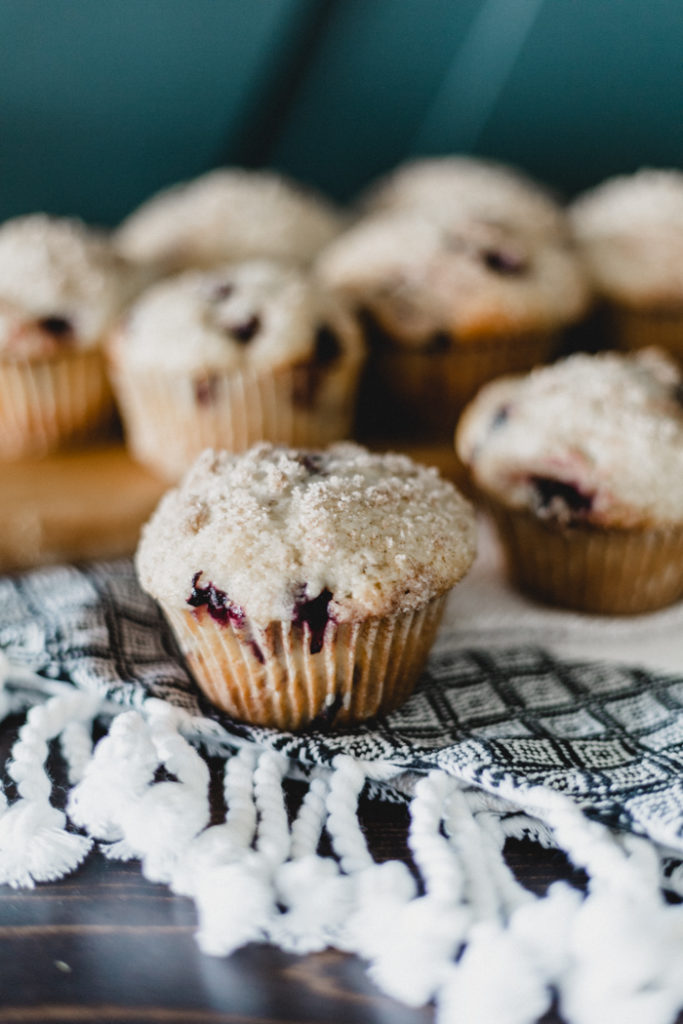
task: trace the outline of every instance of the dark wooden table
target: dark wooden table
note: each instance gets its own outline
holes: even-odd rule
[[[33,1024],[79,1022],[152,1022],[256,1024],[427,1024],[434,1019],[433,1008],[410,1009],[378,992],[358,958],[331,951],[304,957],[291,956],[264,945],[250,945],[226,960],[201,955],[194,940],[196,920],[192,902],[142,878],[138,864],[109,862],[94,852],[76,873],[63,881],[20,891],[0,886],[0,1021]],[[373,854],[379,860],[408,855],[405,843],[407,815],[402,807],[365,803],[360,812]],[[562,855],[543,851],[529,843],[509,843],[509,859],[521,880],[535,891],[542,891],[553,879],[574,877]],[[0,728],[0,763],[4,764],[19,722],[14,718]],[[296,783],[288,789],[293,803],[298,795]],[[547,1014],[544,1024],[558,1021],[557,1015]]]

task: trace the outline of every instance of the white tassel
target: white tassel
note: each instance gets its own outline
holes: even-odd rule
[[[82,862],[92,845],[90,839],[66,831],[66,815],[50,804],[52,784],[45,768],[48,751],[48,742],[58,736],[71,720],[91,720],[99,702],[96,696],[76,691],[68,691],[32,708],[13,748],[7,771],[16,783],[20,799],[9,807],[5,797],[0,820],[0,882],[15,887],[31,887],[38,881],[54,880],[73,870]]]
[[[260,756],[254,772],[254,791],[260,818],[255,852],[249,852],[238,862],[220,865],[208,871],[198,882],[194,892],[199,918],[198,942],[203,951],[212,955],[227,955],[248,942],[265,938],[270,924],[278,913],[275,901],[274,874],[289,852],[289,833],[282,781],[287,765],[286,759],[271,751]]]

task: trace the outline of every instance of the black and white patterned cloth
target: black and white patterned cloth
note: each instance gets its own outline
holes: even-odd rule
[[[29,668],[48,680],[66,681],[77,687],[94,689],[122,706],[138,707],[149,695],[169,701],[198,716],[209,716],[229,735],[272,747],[302,765],[327,764],[340,752],[421,772],[438,767],[492,791],[505,781],[521,788],[541,784],[568,795],[593,816],[612,827],[635,831],[675,850],[683,851],[683,674],[561,659],[538,645],[464,647],[451,629],[442,630],[417,691],[400,710],[351,730],[294,734],[240,725],[208,706],[194,685],[158,608],[139,588],[130,560],[112,563],[50,568],[0,579],[0,647],[11,662]]]

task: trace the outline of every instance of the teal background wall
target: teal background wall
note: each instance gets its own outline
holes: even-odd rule
[[[512,161],[569,195],[611,174],[651,166],[683,166],[683,2],[679,0],[0,0],[0,219],[37,208],[113,224],[155,189],[222,163],[273,166],[345,200],[369,179],[407,156],[458,151]]]

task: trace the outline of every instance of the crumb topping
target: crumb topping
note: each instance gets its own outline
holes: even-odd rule
[[[451,156],[415,160],[403,164],[372,187],[365,196],[363,204],[369,212],[402,209],[429,210],[439,217],[449,217],[465,211],[488,222],[517,227],[529,234],[546,234],[562,236],[567,234],[566,216],[558,201],[544,188],[515,168],[499,163],[462,156]]]
[[[320,256],[316,268],[322,280],[356,306],[370,311],[384,329],[405,346],[427,346],[438,332],[448,332],[459,340],[533,330],[554,329],[575,319],[585,311],[589,298],[585,276],[573,252],[563,243],[529,236],[462,212],[448,219],[432,217],[422,210],[381,213],[362,220],[331,243]]]
[[[305,621],[317,629],[325,616],[341,622],[417,608],[450,588],[468,571],[475,554],[475,523],[471,507],[454,486],[429,469],[397,454],[377,455],[351,443],[339,443],[323,451],[305,451],[260,444],[241,456],[207,450],[200,456],[179,487],[167,493],[143,532],[136,558],[141,584],[152,596],[175,607],[188,607],[194,600],[243,611],[262,627],[273,621]]]
[[[581,521],[607,527],[646,527],[683,522],[683,426],[682,379],[678,367],[662,352],[649,348],[632,357],[611,352],[591,356],[579,354],[526,375],[501,378],[485,386],[464,413],[457,430],[456,446],[461,459],[469,466],[478,485],[513,507],[529,507],[542,517],[567,522]]]
[[[618,302],[639,307],[670,305],[679,308],[683,305],[683,171],[643,169],[634,174],[616,177],[579,197],[570,208],[571,223],[596,286],[601,292]]]
[[[144,203],[123,222],[115,236],[116,243],[126,256],[136,261],[162,263],[170,270],[210,266],[227,261],[267,257],[307,264],[319,249],[339,231],[343,220],[336,209],[324,199],[273,173],[230,168],[215,170],[189,182],[181,183],[159,193]]]
[[[62,219],[37,214],[9,220],[0,226],[0,353],[7,356],[28,357],[50,353],[65,345],[86,348],[98,343],[131,292],[132,275],[121,259],[115,255],[107,240],[76,220]]]
[[[172,371],[217,370],[273,368],[318,358],[336,357],[345,353],[362,354],[362,342],[354,320],[338,302],[307,275],[296,268],[267,261],[252,261],[203,271],[193,270],[163,281],[149,289],[131,309],[116,335],[114,347],[116,357],[124,360],[128,366]]]

